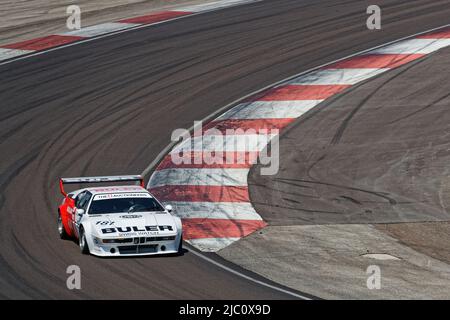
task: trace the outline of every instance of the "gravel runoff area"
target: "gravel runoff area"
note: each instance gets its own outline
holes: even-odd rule
[[[218,252],[222,257],[277,282],[323,298],[376,299],[450,299],[450,216],[448,209],[450,202],[449,168],[450,158],[450,115],[447,110],[450,105],[450,48],[444,50],[392,71],[360,85],[325,103],[303,117],[284,133],[280,142],[280,172],[274,176],[260,176],[258,167],[254,167],[250,173],[250,191],[253,204],[270,226]],[[371,265],[378,265],[381,271],[381,289],[368,290],[366,270]]]
[[[31,0],[27,1],[7,0],[0,1],[0,45],[2,45],[31,39],[56,33],[68,31],[66,26],[67,16],[66,10],[69,5],[78,5],[81,9],[81,19],[82,26],[87,26],[107,22],[111,22],[118,19],[143,15],[149,12],[163,10],[169,10],[181,5],[186,5],[202,3],[206,1],[196,0],[88,0]]]

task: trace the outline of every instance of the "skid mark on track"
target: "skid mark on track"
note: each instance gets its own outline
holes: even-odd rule
[[[353,119],[356,115],[377,93],[391,82],[400,77],[405,73],[415,66],[425,60],[419,60],[419,61],[411,63],[411,65],[406,68],[400,72],[399,72],[394,76],[388,79],[377,87],[369,94],[354,108],[353,108],[349,114],[344,120],[337,130],[331,142],[332,145],[335,145],[339,143],[343,136],[345,131]],[[351,89],[355,91],[358,87],[357,86]],[[416,59],[421,59],[421,57]]]

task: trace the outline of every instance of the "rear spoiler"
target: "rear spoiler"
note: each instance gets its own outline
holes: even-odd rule
[[[68,196],[64,189],[64,184],[74,184],[89,183],[87,184],[96,183],[121,182],[130,182],[139,181],[141,186],[145,188],[143,176],[138,175],[130,175],[126,176],[109,176],[87,177],[65,178],[61,178],[59,184],[61,193],[65,196]]]

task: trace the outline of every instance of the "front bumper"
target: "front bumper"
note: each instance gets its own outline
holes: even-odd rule
[[[140,237],[141,238],[133,238],[133,242],[109,243],[104,243],[94,238],[93,244],[90,248],[90,253],[93,255],[103,257],[132,256],[140,256],[177,253],[180,240],[180,236],[172,236],[173,240],[158,240]]]

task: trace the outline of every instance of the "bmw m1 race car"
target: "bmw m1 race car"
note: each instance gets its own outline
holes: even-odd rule
[[[180,218],[171,215],[172,207],[169,205],[164,208],[144,187],[142,176],[113,176],[107,177],[66,178],[60,179],[60,189],[64,199],[58,209],[58,228],[59,234],[62,239],[72,238],[78,240],[81,252],[98,256],[130,256],[180,253],[182,249],[182,226]],[[64,189],[64,184],[128,182],[139,181],[141,186],[133,185],[85,188],[67,193]]]

